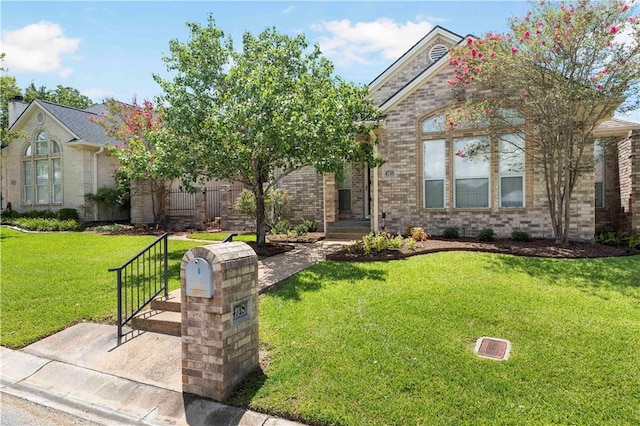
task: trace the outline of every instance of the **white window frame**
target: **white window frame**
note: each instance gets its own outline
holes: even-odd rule
[[[489,209],[491,206],[491,159],[490,152],[483,155],[489,156],[485,162],[486,164],[487,173],[482,175],[478,174],[461,177],[458,177],[459,163],[465,160],[461,157],[454,154],[459,148],[457,145],[458,142],[462,142],[480,139],[486,139],[489,143],[489,148],[491,143],[489,136],[478,136],[476,137],[457,137],[452,139],[454,156],[453,167],[453,180],[454,202],[455,209],[464,210],[470,209],[477,210]],[[458,191],[457,187],[458,182],[463,180],[486,180],[487,184],[487,200],[485,206],[468,206],[460,207],[458,201]],[[477,161],[477,155],[475,159],[469,161]]]
[[[423,187],[422,191],[423,197],[423,208],[431,210],[434,209],[444,209],[446,202],[446,168],[447,160],[446,162],[447,152],[446,153],[447,142],[445,138],[437,139],[423,140],[423,162],[422,166],[423,172]],[[442,181],[442,206],[427,206],[427,198],[426,194],[427,190],[427,182],[435,182]],[[436,151],[432,149],[427,148],[436,144],[437,143],[441,145],[442,159],[442,169],[441,173],[430,171],[428,169],[427,159],[430,157],[430,153]]]
[[[22,173],[21,177],[22,191],[22,205],[63,205],[63,183],[61,145],[56,141],[49,138],[46,131],[40,129],[32,141],[25,145],[22,151]]]
[[[525,140],[522,134],[508,134],[500,136],[499,145],[499,162],[498,166],[499,176],[499,192],[500,208],[526,208],[526,169],[525,144]],[[503,178],[515,178],[517,177],[521,178],[521,186],[522,198],[521,205],[517,206],[504,206],[502,187],[503,183]],[[502,164],[505,159],[505,150],[519,150],[522,157],[522,172],[512,171],[504,172],[503,169]],[[511,137],[518,137],[518,143],[507,139]]]
[[[594,142],[594,204],[595,208],[606,208],[605,173],[605,164],[604,147],[600,139],[596,139]],[[601,204],[598,203],[598,190],[600,193]],[[601,186],[598,188],[598,183]]]

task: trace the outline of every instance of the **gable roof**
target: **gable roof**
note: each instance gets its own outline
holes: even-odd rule
[[[436,26],[399,58],[373,80],[369,85],[370,91],[372,92],[376,90],[398,73],[418,55],[423,52],[432,41],[440,37],[450,40],[452,43],[457,44],[463,39],[463,37],[455,33],[440,26]],[[435,62],[440,62],[441,59]]]
[[[86,110],[82,110],[37,99],[30,103],[12,125],[11,127],[18,125],[23,117],[27,116],[29,111],[35,108],[39,108],[46,112],[52,118],[66,129],[73,137],[65,143],[82,142],[89,145],[102,146],[106,144],[114,145],[117,139],[106,136],[104,128],[89,119],[91,117],[99,117],[102,113],[107,111],[105,105],[94,105]]]

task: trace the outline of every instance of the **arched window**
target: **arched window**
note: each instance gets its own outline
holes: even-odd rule
[[[423,182],[423,208],[428,209],[486,209],[491,207],[491,193],[499,195],[498,206],[502,208],[521,208],[525,206],[524,190],[525,186],[524,174],[525,170],[524,139],[519,133],[499,136],[491,136],[487,134],[488,121],[480,120],[473,125],[467,124],[458,126],[449,132],[445,132],[444,114],[440,113],[426,118],[421,123]],[[525,122],[519,111],[512,109],[503,109],[502,119],[505,123],[518,126]],[[497,162],[494,168],[491,162]],[[490,189],[495,185],[496,191]]]
[[[62,204],[62,183],[61,150],[59,143],[49,138],[46,131],[39,131],[36,135],[33,142],[26,145],[23,151],[22,167],[23,193],[23,204],[28,205],[37,205],[58,204]]]

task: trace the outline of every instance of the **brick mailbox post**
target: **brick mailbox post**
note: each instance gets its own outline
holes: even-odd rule
[[[182,347],[182,375],[183,391],[220,401],[224,400],[244,377],[258,366],[258,267],[256,254],[246,243],[233,242],[192,248],[184,256],[181,263]]]

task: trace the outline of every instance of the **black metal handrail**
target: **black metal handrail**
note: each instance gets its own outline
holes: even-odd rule
[[[117,308],[118,344],[120,344],[123,336],[122,330],[124,325],[134,317],[148,304],[164,290],[164,296],[168,298],[168,233],[165,233],[119,267],[109,269],[109,272],[117,272]]]

